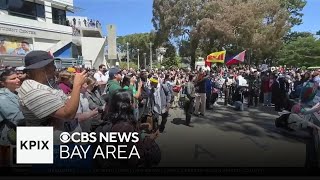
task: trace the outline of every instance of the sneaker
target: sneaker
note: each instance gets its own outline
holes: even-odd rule
[[[199,116],[204,117],[205,115],[201,113],[200,112]]]

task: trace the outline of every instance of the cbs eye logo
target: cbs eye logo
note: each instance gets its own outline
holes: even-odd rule
[[[60,135],[60,141],[63,143],[68,143],[69,142],[71,138],[70,134],[66,132],[62,132]]]

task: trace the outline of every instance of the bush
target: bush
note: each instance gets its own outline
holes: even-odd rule
[[[132,69],[137,70],[138,68],[137,64],[136,64],[133,62],[129,62],[129,68],[134,68]],[[127,69],[127,62],[120,62],[120,64],[119,64],[121,69]]]

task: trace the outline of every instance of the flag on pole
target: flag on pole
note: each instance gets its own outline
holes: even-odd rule
[[[206,62],[217,63],[224,63],[226,54],[226,51],[219,51],[221,52],[216,52],[212,53],[207,56]]]
[[[225,64],[227,65],[231,65],[240,63],[244,62],[245,58],[245,56],[246,50],[242,52],[237,55],[231,59]]]

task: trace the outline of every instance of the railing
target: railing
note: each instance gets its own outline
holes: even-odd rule
[[[95,20],[86,21],[88,20],[78,21],[79,20],[74,21],[69,19],[68,20],[66,24],[68,26],[73,26],[77,28],[86,28],[101,29],[102,27],[100,22]]]
[[[66,68],[76,66],[80,66],[84,65],[84,60],[81,58],[78,59],[74,58],[62,58],[59,60],[55,60],[55,64],[58,69]]]

